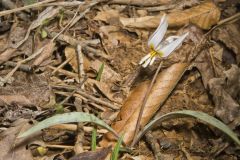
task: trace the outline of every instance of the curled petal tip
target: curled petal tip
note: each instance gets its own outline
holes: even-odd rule
[[[168,24],[165,13],[163,16],[164,17],[162,17],[159,25],[155,32],[149,37],[148,46],[150,46],[148,47],[153,46],[154,49],[156,49],[158,45],[159,45],[163,38],[167,30]]]

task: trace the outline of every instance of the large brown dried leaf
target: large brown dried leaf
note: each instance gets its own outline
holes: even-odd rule
[[[141,127],[145,126],[168,97],[182,76],[186,69],[188,65],[185,63],[176,63],[170,67],[160,73],[157,77],[156,82],[153,87],[146,104],[141,121]],[[119,114],[117,119],[118,121],[113,124],[112,128],[119,133],[124,133],[124,141],[127,145],[132,141],[140,109],[142,102],[151,81],[147,81],[142,83],[132,91],[130,95],[125,102]],[[109,133],[105,135],[105,136],[101,144],[102,146],[106,146],[110,143],[114,141],[114,137]]]
[[[179,11],[173,12],[168,14],[168,22],[170,27],[177,27],[182,26],[189,23],[192,23],[203,29],[208,29],[219,21],[220,17],[220,13],[221,13],[219,9],[214,3],[210,2],[206,2],[194,7],[190,8],[183,11]],[[159,22],[161,15],[157,16],[149,16],[137,18],[120,18],[121,23],[125,26],[127,27],[142,28],[156,28],[159,24]]]

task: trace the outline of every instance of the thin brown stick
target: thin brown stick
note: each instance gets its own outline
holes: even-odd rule
[[[51,41],[53,41],[61,34],[73,23],[79,11],[81,5],[79,5],[73,17],[67,25],[56,35],[55,34],[55,38],[54,36]]]
[[[29,5],[22,7],[17,8],[9,10],[7,10],[0,12],[0,17],[6,15],[17,12],[24,10],[26,10],[32,8],[40,7],[46,4],[47,3],[52,2],[57,0],[44,0],[46,1],[39,2]]]
[[[119,110],[119,107],[116,106],[112,104],[102,100],[86,93],[80,90],[78,90],[77,93],[84,97],[85,97],[93,101],[98,104],[101,104],[105,106],[114,110]]]
[[[162,66],[163,61],[161,61],[155,73],[153,78],[147,91],[144,97],[143,102],[140,109],[139,115],[137,121],[136,128],[134,134],[133,142],[132,142],[131,146],[132,148],[134,143],[135,144],[136,139],[137,135],[138,132],[140,128],[140,124],[142,117],[145,106],[150,93],[151,93],[152,88],[155,82],[157,76]]]
[[[22,64],[27,62],[33,59],[39,55],[41,54],[45,47],[45,46],[43,47],[38,50],[33,54],[27,58],[22,60],[18,62],[17,63],[16,65],[11,72],[10,72],[4,77],[3,84],[7,83],[10,78],[11,76],[12,78],[12,76]]]

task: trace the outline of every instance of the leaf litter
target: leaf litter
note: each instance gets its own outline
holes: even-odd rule
[[[239,66],[239,12],[239,2],[218,1],[178,0],[174,2],[167,0],[143,1],[139,0],[85,1],[61,1],[47,0],[43,1],[27,0],[18,1],[12,0],[7,3],[2,1],[1,11],[0,46],[0,114],[0,147],[2,147],[1,159],[50,159],[109,159],[117,142],[121,140],[103,130],[103,125],[119,136],[123,135],[122,146],[118,145],[118,158],[127,159],[226,159],[239,159],[238,142],[240,121],[239,116],[239,93],[240,89]],[[166,13],[169,27],[165,37],[189,33],[182,45],[175,50],[169,57],[164,59],[156,58],[154,64],[144,68],[139,65],[139,61],[150,52],[147,43],[148,38],[158,26],[161,18]],[[171,117],[166,121],[156,125],[136,141],[135,132],[141,106],[154,74],[161,60],[163,64],[146,102],[140,121],[138,135],[144,131],[144,127],[150,125],[162,117],[181,112],[181,118]],[[66,117],[76,112],[96,118],[99,123],[75,123],[74,116]],[[205,124],[193,119],[187,119],[190,113],[202,113],[211,117],[202,119]],[[20,129],[24,124],[34,128],[46,121],[49,122],[40,128],[41,132],[33,135],[27,128]],[[96,151],[91,151],[91,131],[96,127]],[[208,125],[215,116],[219,121],[214,126]],[[49,124],[53,123],[52,118],[57,117],[58,124],[49,128]],[[32,137],[15,138],[25,132]],[[236,143],[227,138],[224,133],[234,139]],[[221,128],[220,132],[213,127]],[[76,117],[81,119],[85,116]]]

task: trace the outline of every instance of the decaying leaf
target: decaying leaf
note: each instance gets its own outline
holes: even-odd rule
[[[240,62],[240,37],[240,33],[239,29],[240,25],[239,25],[236,23],[232,24],[229,24],[216,29],[213,31],[212,36],[214,40],[220,41],[226,45],[226,47],[227,47],[235,53],[238,65]]]
[[[27,142],[21,141],[17,141],[16,139],[16,135],[24,128],[28,127],[29,124],[26,122],[29,120],[23,119],[18,119],[15,123],[14,121],[13,127],[12,127],[5,131],[1,133],[0,150],[1,150],[0,154],[1,160],[12,160],[16,159],[23,160],[32,160],[33,158],[30,151],[26,149]]]
[[[225,71],[223,77],[217,78],[212,78],[209,82],[210,93],[213,95],[213,100],[215,104],[215,111],[216,115],[222,119],[227,124],[238,119],[236,118],[240,116],[240,110],[239,101],[237,101],[237,97],[240,92],[240,72],[239,68],[235,65],[232,65],[232,66],[229,70]]]
[[[112,69],[107,65],[104,65],[104,68],[102,73],[101,80],[99,81],[103,82],[108,83],[119,81],[121,80],[121,76]],[[98,60],[96,60],[92,62],[91,67],[93,69],[97,72],[101,66],[102,64],[102,62]]]
[[[173,12],[168,14],[168,22],[170,27],[177,27],[182,26],[189,23],[192,23],[203,29],[208,29],[219,21],[220,17],[220,13],[221,13],[218,7],[212,2],[206,2],[199,5],[186,10]],[[161,15],[157,16],[149,16],[137,18],[120,18],[121,23],[125,26],[127,27],[142,28],[156,28],[159,24],[159,20],[160,22]]]
[[[185,63],[176,63],[167,69],[161,72],[156,79],[156,83],[154,85],[146,103],[146,104],[141,121],[141,127],[145,126],[164,102],[175,87],[185,71],[188,65]],[[132,141],[141,105],[146,92],[149,86],[150,82],[149,80],[138,85],[131,93],[125,102],[118,115],[117,120],[111,127],[119,133],[124,133],[124,141],[127,145]],[[104,139],[99,143],[103,146],[107,146],[111,144],[111,142],[115,141],[115,137],[109,133],[104,136]]]
[[[122,98],[118,97],[115,97],[114,91],[113,93],[111,90],[111,86],[106,83],[102,82],[95,81],[94,83],[96,87],[100,90],[103,95],[104,95],[110,100],[114,102],[120,103],[121,105],[122,101]]]
[[[69,63],[72,67],[75,72],[77,73],[78,71],[78,65],[79,63],[77,61],[77,55],[76,51],[74,47],[66,47],[64,51],[66,58],[67,59],[72,59],[69,62]],[[83,54],[83,62],[84,70],[88,70],[90,67],[90,62]]]
[[[111,151],[111,147],[107,147],[109,148],[104,148],[96,151],[92,151],[84,152],[74,156],[75,157],[70,158],[70,160],[105,160],[105,159],[110,152]]]
[[[48,58],[51,57],[52,53],[54,52],[55,46],[55,42],[51,41],[45,45],[43,50],[41,54],[35,59],[32,65],[35,66],[41,65],[42,62]]]
[[[19,72],[17,71],[14,75],[14,79],[15,79],[11,85],[8,85],[0,89],[0,93],[1,97],[4,97],[3,102],[4,102],[3,106],[6,102],[10,106],[13,102],[15,105],[24,106],[32,106],[32,105],[40,107],[45,106],[48,102],[49,104],[49,97],[51,96],[51,92],[47,82],[47,78],[45,74],[39,75],[35,74],[29,75],[23,72]],[[3,103],[1,102],[0,102],[1,105]]]
[[[33,105],[30,100],[25,97],[26,96],[20,95],[0,95],[0,106],[11,105],[18,104],[16,105],[25,106],[31,106]]]
[[[94,16],[94,20],[99,20],[109,23],[112,21],[110,20],[118,19],[119,17],[119,11],[110,9],[110,10],[99,12],[98,13],[96,16],[95,18]]]

